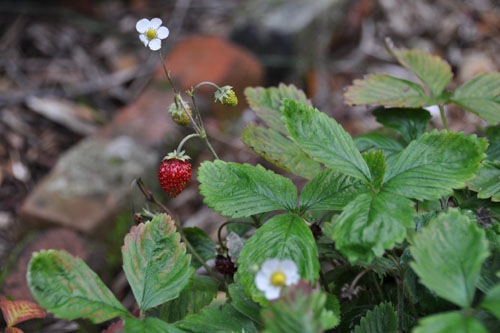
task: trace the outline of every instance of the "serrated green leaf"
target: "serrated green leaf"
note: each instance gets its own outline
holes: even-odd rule
[[[225,304],[220,308],[214,306],[208,307],[196,314],[190,315],[175,324],[178,328],[192,332],[249,332],[247,333],[258,332],[253,322],[248,318],[237,311],[229,304]]]
[[[500,120],[500,72],[491,72],[489,73],[483,73],[466,82],[456,90],[451,98],[451,101],[459,106],[480,116],[491,124],[497,124]]]
[[[371,132],[355,137],[354,140],[356,146],[359,150],[364,152],[376,150],[382,150],[386,158],[386,162],[392,161],[395,156],[405,148],[397,141],[385,135],[375,132]]]
[[[335,241],[336,248],[342,252],[349,260],[351,263],[364,262],[370,262],[373,258],[382,256],[385,250],[390,249],[405,239],[406,233],[406,229],[413,227],[413,217],[415,213],[411,206],[414,204],[411,201],[402,197],[385,192],[375,193],[365,193],[360,195],[354,200],[346,206],[344,210],[335,223],[333,231],[329,236]]]
[[[314,159],[324,164],[337,172],[352,176],[368,182],[371,178],[368,167],[356,147],[350,135],[332,118],[316,109],[289,99],[283,102],[284,122],[288,129],[291,136],[298,145]]]
[[[315,210],[341,210],[347,204],[355,198],[358,194],[368,190],[366,185],[357,179],[335,172],[329,168],[318,175],[309,182],[305,184],[300,196],[299,207],[300,211]]]
[[[180,242],[180,235],[176,231],[175,224],[171,217],[165,214],[159,214],[153,220],[132,227],[130,232],[126,235],[122,249],[123,263],[123,269],[139,307],[142,312],[177,297],[181,291],[186,285],[195,271],[190,265],[191,256],[186,253],[185,244]]]
[[[390,51],[392,55],[396,58],[401,65],[412,72],[425,84],[429,87],[434,97],[439,97],[451,80],[453,76],[450,65],[440,57],[428,53],[422,50],[414,49],[404,49],[392,48]]]
[[[419,277],[421,283],[443,298],[462,307],[470,307],[483,262],[488,256],[488,244],[483,230],[457,210],[451,208],[448,212],[439,214],[436,218],[432,219],[428,226],[424,227],[421,233],[416,235],[410,250],[415,261],[410,264]]]
[[[399,133],[406,144],[408,144],[422,135],[425,131],[430,120],[431,120],[432,116],[427,110],[419,108],[415,109],[401,108],[389,108],[379,107],[373,111],[374,116],[376,117],[377,121],[387,127],[395,129]]]
[[[390,107],[407,107],[414,108],[431,105],[435,104],[433,99],[427,96],[423,88],[416,83],[406,80],[387,75],[368,75],[362,80],[358,79],[353,81],[353,85],[349,86],[344,94],[346,104],[353,106],[356,105],[382,105]]]
[[[124,326],[125,332],[144,333],[184,333],[184,331],[177,328],[176,327],[156,318],[150,317],[141,319],[133,317],[125,317],[124,320]]]
[[[289,214],[282,214],[273,217],[261,227],[246,241],[245,246],[241,252],[238,261],[238,270],[235,276],[235,281],[244,287],[247,294],[251,296],[253,300],[261,304],[267,304],[268,302],[263,293],[257,289],[254,281],[256,273],[255,267],[260,267],[263,262],[268,259],[290,259],[297,265],[300,276],[307,281],[312,283],[318,279],[319,271],[318,253],[314,238],[310,230],[304,221],[299,217]]]
[[[496,318],[500,320],[500,284],[497,285],[491,289],[489,291],[483,300],[480,305],[481,308],[485,309],[490,312],[494,315],[496,316]]]
[[[484,160],[475,178],[469,182],[469,188],[474,191],[478,192],[478,198],[482,199],[486,199],[491,198],[492,201],[496,202],[500,202],[500,161],[492,161]]]
[[[217,246],[210,236],[205,232],[201,229],[197,227],[192,227],[188,228],[183,228],[184,233],[186,237],[189,242],[193,247],[198,254],[205,262],[211,259],[215,259],[217,252]],[[191,262],[191,266],[197,269],[203,264],[194,258],[192,258]],[[191,254],[190,249],[186,250]]]
[[[381,187],[384,178],[386,167],[385,155],[382,151],[378,150],[379,151],[372,151],[366,152],[362,155],[368,166],[370,170],[370,174],[372,175],[372,180],[371,184],[372,188],[378,191]]]
[[[397,321],[396,312],[393,307],[390,303],[383,303],[374,307],[373,310],[369,310],[366,314],[360,321],[359,325],[355,326],[354,333],[378,333],[382,332],[387,333],[396,333],[398,328],[397,325]]]
[[[472,178],[478,169],[481,161],[485,156],[487,142],[473,135],[466,136],[462,133],[457,133],[446,131],[435,131],[424,134],[405,148],[398,156],[388,164],[383,189],[392,193],[419,200],[433,200],[452,193],[452,189],[463,188],[466,181]]]
[[[235,283],[233,283],[228,286],[228,291],[231,298],[231,305],[238,311],[253,321],[258,329],[262,328],[263,323],[260,316],[261,306],[251,300],[245,293],[243,287]]]
[[[496,125],[498,126],[490,126],[486,128],[485,133],[487,136],[489,143],[489,145],[487,151],[487,156],[488,160],[494,161],[496,160],[500,160],[500,125]]]
[[[473,317],[465,316],[457,311],[444,313],[426,317],[419,321],[418,326],[411,332],[416,333],[488,333],[482,324],[478,320]]]
[[[293,99],[302,103],[307,103],[307,99],[304,92],[292,85],[281,84],[277,87],[273,87],[265,88],[261,87],[253,88],[247,87],[244,92],[251,109],[255,111],[258,116],[272,129],[286,135],[288,133],[281,120],[282,114],[281,106],[284,99],[287,98]]]
[[[127,311],[100,279],[81,259],[75,257],[64,251],[52,250],[46,250],[34,254],[29,264],[27,276],[30,291],[37,303],[57,317],[71,320],[79,318],[85,318],[97,324],[129,313]]]
[[[177,298],[170,301],[159,306],[159,312],[158,317],[167,322],[173,323],[184,318],[186,315],[200,312],[203,308],[211,303],[217,295],[218,289],[218,282],[206,276],[194,275],[190,280],[188,285],[184,288]]]
[[[249,125],[243,132],[241,137],[243,142],[263,158],[286,171],[308,179],[312,178],[322,170],[320,163],[312,159],[293,142],[282,134],[274,130],[254,125]]]
[[[270,304],[270,306],[263,309],[262,314],[265,326],[263,332],[270,333],[279,333],[283,332],[292,333],[311,333],[322,332],[327,329],[330,329],[339,324],[339,316],[328,308],[326,303],[327,299],[327,294],[317,289],[313,291],[312,287],[303,282],[297,285],[289,287],[285,289],[282,296],[276,301]]]
[[[269,170],[264,169],[261,165],[254,166],[247,164],[230,163],[219,160],[203,162],[198,170],[198,180],[200,184],[200,192],[204,197],[204,202],[210,207],[224,215],[236,218],[277,210],[292,210],[296,207],[297,193],[295,185],[288,179]]]

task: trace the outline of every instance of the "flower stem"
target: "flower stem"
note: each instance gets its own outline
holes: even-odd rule
[[[199,83],[193,88],[193,92],[194,92],[199,88],[204,85],[208,85],[212,86],[218,90],[221,89],[218,85],[212,82],[208,81],[204,81]]]
[[[190,139],[194,137],[199,137],[201,136],[197,133],[194,133],[187,136],[180,142],[176,151],[179,152],[181,151],[184,144]]]
[[[449,129],[448,124],[445,113],[444,107],[440,104],[437,106],[439,107],[440,115],[442,122],[443,126],[445,129]]]

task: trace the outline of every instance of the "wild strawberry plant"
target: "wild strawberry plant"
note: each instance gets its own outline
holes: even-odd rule
[[[353,83],[345,92],[346,102],[351,105],[375,105],[373,112],[382,129],[353,138],[336,121],[311,105],[303,92],[293,86],[246,88],[246,99],[262,122],[246,127],[241,139],[259,155],[284,171],[279,173],[261,166],[220,160],[209,142],[195,103],[190,106],[177,91],[171,113],[173,118],[183,111],[195,133],[182,140],[178,152],[191,137],[202,138],[214,155],[214,160],[204,161],[197,171],[200,193],[207,205],[229,219],[221,225],[228,237],[215,241],[198,228],[184,228],[167,213],[149,214],[149,220],[134,226],[126,236],[122,250],[124,271],[139,309],[139,316],[132,315],[83,261],[64,252],[49,250],[35,254],[29,265],[28,282],[37,302],[55,316],[68,319],[84,318],[98,324],[120,317],[122,330],[129,332],[350,332],[494,332],[500,323],[500,165],[500,72],[481,74],[452,91],[446,90],[452,78],[450,66],[443,59],[418,50],[400,49],[390,46],[389,51],[399,63],[422,81],[417,83],[386,75],[370,75]],[[449,131],[444,106],[453,103],[487,120],[490,125],[474,134]],[[157,50],[160,37],[169,34],[160,28],[161,22],[150,20],[156,24],[148,28],[143,20],[138,30],[145,45]],[[230,105],[238,102],[231,88],[215,86],[217,101]],[[430,128],[431,114],[424,108],[432,105],[440,107],[443,130]],[[171,190],[169,175],[160,174],[160,182]],[[146,195],[164,211],[169,211],[143,188]],[[300,187],[291,180],[290,174],[304,178]],[[188,92],[194,103],[196,87]]]

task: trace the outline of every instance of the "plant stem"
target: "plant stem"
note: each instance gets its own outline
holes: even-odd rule
[[[197,133],[193,133],[193,134],[188,135],[185,137],[183,139],[179,144],[176,151],[179,153],[182,149],[183,145],[190,139],[194,137],[199,137],[201,136]]]
[[[448,124],[446,117],[445,112],[443,105],[439,104],[438,106],[440,111],[440,115],[443,125],[443,126],[445,129],[449,129]]]
[[[208,85],[212,86],[218,90],[221,89],[219,86],[212,82],[206,81],[204,81],[198,84],[193,88],[193,92],[195,91],[199,88],[204,85]]]

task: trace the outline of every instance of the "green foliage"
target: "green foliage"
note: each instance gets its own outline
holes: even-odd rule
[[[361,319],[360,324],[355,327],[354,333],[376,333],[380,332],[389,333],[397,333],[397,322],[396,313],[393,307],[390,303],[384,303],[376,306],[371,310],[368,311],[365,316]]]
[[[373,112],[374,117],[375,116],[377,121],[386,127],[396,130],[403,140],[406,146],[412,141],[418,138],[426,131],[428,124],[432,117],[428,111],[420,108],[418,109],[390,108],[377,107]]]
[[[411,265],[420,278],[422,283],[438,295],[464,308],[471,306],[482,264],[489,254],[488,249],[488,243],[485,237],[484,231],[457,210],[451,208],[448,212],[442,213],[430,221],[428,225],[416,236],[410,249],[415,261]]]
[[[311,333],[320,332],[337,326],[339,322],[339,314],[332,311],[333,309],[328,308],[326,294],[317,290],[313,290],[309,285],[303,283],[290,288],[287,288],[280,299],[263,310],[264,328],[263,332],[276,333],[284,332],[297,333]]]
[[[487,149],[487,142],[473,135],[465,136],[464,134],[445,131],[433,131],[423,135],[406,147],[387,167],[387,172],[385,176],[383,189],[392,193],[419,200],[427,200],[438,199],[442,196],[451,194],[454,189],[464,187],[466,181],[472,178],[478,169]]]
[[[235,218],[258,214],[275,210],[291,210],[295,208],[297,197],[296,188],[290,180],[260,166],[254,166],[247,164],[230,163],[218,160],[212,162],[208,161],[203,162],[198,171],[198,180],[200,183],[200,192],[204,195],[206,204],[225,215]]]
[[[336,248],[342,252],[352,263],[363,262],[369,262],[375,258],[382,256],[386,249],[391,249],[394,245],[403,241],[406,235],[406,229],[411,227],[415,213],[412,207],[412,202],[405,198],[386,192],[378,193],[366,193],[362,194],[357,197],[347,205],[342,213],[334,222],[333,233],[328,235],[335,241]]]
[[[159,214],[152,221],[132,227],[126,237],[122,248],[123,262],[123,269],[141,311],[147,310],[172,299],[176,298],[188,282],[193,270],[190,266],[190,256],[186,254],[185,245],[180,242],[180,236],[175,230],[175,225],[172,219],[166,214]]]
[[[452,78],[450,66],[447,62],[440,58],[420,50],[397,49],[392,47],[389,52],[400,64],[418,77],[431,93],[427,94],[424,88],[417,83],[387,75],[369,75],[362,80],[354,80],[353,84],[345,92],[346,103],[350,105],[380,105],[391,107],[417,108],[436,104],[441,106],[445,104],[454,103],[466,110],[477,114],[491,124],[497,124],[500,120],[500,73],[496,72],[480,74],[465,83],[452,93],[444,90]]]
[[[182,291],[177,298],[167,302],[159,306],[159,312],[158,317],[165,321],[172,323],[182,319],[189,314],[194,314],[199,312],[213,301],[217,294],[218,286],[217,282],[210,278],[203,276],[193,276],[186,287]]]
[[[332,118],[314,108],[310,107],[305,104],[288,99],[283,101],[283,111],[284,115],[283,120],[288,129],[290,134],[294,141],[314,159],[332,169],[339,172],[359,179],[366,182],[370,181],[371,177],[369,169],[361,154],[357,149],[350,135]]]
[[[478,192],[478,198],[482,199],[486,199],[491,198],[492,201],[496,202],[500,202],[500,161],[489,161],[485,160],[482,164],[475,178],[469,182],[469,188],[477,192]]]
[[[459,312],[455,311],[452,312],[430,316],[426,317],[420,321],[418,326],[413,331],[413,333],[463,333],[488,333],[478,320],[473,317],[466,316]]]
[[[450,65],[443,59],[419,50],[409,50],[388,45],[389,51],[396,61],[418,79],[420,83],[385,75],[369,75],[355,82],[345,91],[346,103],[353,105],[378,104],[373,113],[381,128],[354,138],[335,120],[311,105],[303,92],[292,85],[267,88],[246,88],[245,93],[249,104],[259,118],[259,123],[250,125],[243,131],[242,140],[261,157],[294,176],[290,178],[259,165],[242,164],[220,160],[203,161],[196,172],[205,204],[230,220],[222,221],[216,242],[200,228],[182,228],[182,223],[164,214],[148,214],[152,219],[131,228],[122,246],[123,269],[140,310],[139,318],[131,315],[83,261],[61,251],[43,251],[34,255],[28,270],[28,282],[36,302],[58,317],[68,319],[85,318],[97,324],[120,316],[126,332],[319,332],[333,329],[340,333],[415,332],[484,332],[500,325],[500,157],[500,87],[500,72],[481,74],[452,91],[447,91],[453,76]],[[448,130],[444,106],[452,102],[494,124],[472,135]],[[422,107],[437,105],[441,111],[443,130],[432,129],[431,114]],[[214,153],[203,129],[201,116],[197,115],[195,133],[185,139],[199,135]],[[235,255],[232,239],[224,237],[234,231],[241,251]],[[284,263],[273,271],[272,263]]]
[[[211,306],[196,314],[193,314],[176,323],[176,327],[189,332],[257,332],[257,330],[253,322],[248,318],[233,308],[230,304],[226,304],[220,307]]]
[[[199,228],[197,227],[193,227],[189,228],[184,228],[183,231],[187,239],[193,247],[197,253],[205,262],[211,259],[215,259],[217,252],[216,245],[209,235]],[[191,259],[191,266],[196,269],[200,267],[202,263],[197,260]],[[190,253],[189,249],[187,252]]]
[[[258,154],[282,169],[300,176],[310,179],[320,172],[321,168],[320,164],[312,159],[296,144],[288,136],[288,132],[281,120],[282,114],[282,103],[285,98],[289,98],[302,103],[308,103],[304,93],[292,85],[288,86],[281,84],[277,87],[265,88],[247,88],[245,92],[248,102],[253,109],[268,127],[264,127],[259,125],[249,125],[243,132],[241,137],[244,143],[252,149]]]
[[[88,319],[94,323],[100,323],[128,313],[127,311],[93,271],[86,265],[84,261],[71,255],[64,251],[50,250],[45,250],[34,254],[29,264],[27,277],[30,290],[37,303],[59,318],[71,319],[82,318]]]
[[[235,276],[235,281],[242,285],[246,292],[251,296],[253,300],[261,304],[267,304],[268,302],[261,291],[258,290],[254,282],[256,272],[255,267],[259,267],[266,259],[276,258],[277,259],[291,259],[297,266],[301,277],[307,281],[312,283],[317,281],[319,272],[318,254],[313,235],[310,230],[302,219],[290,214],[281,214],[270,219],[247,240],[238,260],[239,269]]]
[[[499,83],[500,79],[500,73],[496,72],[490,73],[483,73],[466,82],[456,90],[451,98],[452,101],[461,107],[467,110],[477,114],[486,120],[491,124],[497,124],[500,120],[500,87]]]
[[[143,333],[181,333],[185,331],[179,329],[172,325],[170,325],[163,321],[159,319],[151,317],[146,318],[142,319],[138,319],[133,317],[126,317],[124,320],[124,327],[126,332]]]

